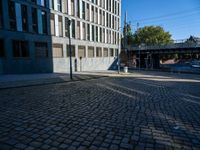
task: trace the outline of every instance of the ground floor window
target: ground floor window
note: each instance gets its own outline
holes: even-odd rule
[[[4,43],[3,39],[0,39],[0,57],[4,57],[5,55],[4,47]]]
[[[79,46],[78,49],[78,56],[79,58],[83,58],[86,57],[85,47],[83,46]]]
[[[35,42],[35,56],[38,58],[47,58],[48,56],[48,47],[47,43],[43,42]]]
[[[96,57],[102,57],[102,48],[98,47],[96,49]]]
[[[110,52],[110,57],[114,57],[114,51],[111,47]]]
[[[63,57],[63,45],[61,44],[53,44],[53,57],[55,58],[59,58]]]
[[[115,56],[118,56],[118,49],[115,49]]]
[[[108,57],[108,49],[106,48],[104,48],[103,55],[104,57]]]
[[[75,45],[71,45],[71,51],[72,53],[71,52],[72,57],[75,57]],[[67,57],[70,57],[70,49],[68,44],[67,47]]]
[[[92,58],[93,56],[94,58],[94,47],[88,47],[88,57]]]
[[[29,57],[29,56],[28,41],[23,41],[13,40],[12,44],[13,46],[13,57]]]

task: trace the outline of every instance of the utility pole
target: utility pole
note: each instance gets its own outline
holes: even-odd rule
[[[73,79],[72,74],[72,56],[71,43],[71,21],[72,20],[68,19],[68,28],[69,42],[69,47],[70,61],[70,79],[72,80]]]
[[[139,71],[141,67],[141,60],[140,47],[139,48]],[[137,34],[138,36],[139,24],[140,23],[137,23],[137,32],[136,30]]]
[[[127,45],[127,12],[125,12],[124,26],[124,48],[127,56],[128,56]],[[127,58],[129,59],[129,57]],[[128,61],[129,61],[130,60],[128,60]]]

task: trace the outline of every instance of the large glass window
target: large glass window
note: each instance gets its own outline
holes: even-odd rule
[[[38,58],[44,58],[48,57],[48,47],[47,43],[43,42],[36,42],[35,45],[35,56]]]
[[[32,29],[34,33],[38,33],[38,23],[37,10],[36,8],[32,8]]]
[[[114,57],[114,49],[111,48],[110,51],[110,57]]]
[[[51,35],[55,35],[55,19],[54,14],[51,13],[51,22],[50,20],[51,26]]]
[[[58,21],[59,27],[59,36],[62,37],[63,35],[63,25],[62,16],[59,16],[58,19],[59,23]]]
[[[42,11],[42,19],[43,33],[46,34],[47,34],[47,13],[44,11]]]
[[[90,24],[87,24],[87,40],[90,41]]]
[[[85,14],[86,16],[85,9],[85,3],[86,2],[82,1],[82,19],[85,19]]]
[[[4,57],[5,55],[4,47],[4,43],[3,39],[0,39],[0,57]]]
[[[62,1],[61,0],[57,0],[57,7],[58,11],[62,12]]]
[[[79,57],[83,58],[86,57],[85,46],[79,46],[78,49],[78,57],[81,58]]]
[[[12,45],[13,43],[13,57],[29,57],[28,42],[29,41],[23,41],[13,40]]]
[[[104,57],[108,57],[108,49],[106,48],[104,48],[103,55]]]
[[[63,45],[61,44],[53,44],[53,57],[55,58],[59,58],[63,57]]]
[[[72,37],[75,38],[75,33],[76,35],[75,28],[75,20],[73,18],[71,23],[72,33]]]
[[[102,48],[98,47],[96,49],[96,57],[102,57]]]
[[[23,31],[27,31],[28,29],[28,23],[27,10],[27,6],[25,5],[21,5],[21,9],[22,21],[22,29]]]
[[[10,29],[12,30],[16,30],[16,19],[15,6],[15,2],[10,0],[8,0],[8,5],[9,13],[9,17]]]
[[[95,28],[93,24],[92,26],[92,41],[96,40],[95,39]]]
[[[94,57],[94,47],[88,47],[88,57],[90,58]]]
[[[75,58],[75,46],[73,45],[71,45],[71,50],[72,54],[71,52],[73,58],[74,56]],[[69,45],[67,45],[67,57],[71,56],[70,55],[70,52]]]
[[[75,13],[74,4],[74,0],[71,0],[71,15],[73,15],[74,17]]]

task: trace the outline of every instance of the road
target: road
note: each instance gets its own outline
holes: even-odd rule
[[[76,149],[90,149],[94,150],[113,149],[111,150],[124,149],[200,149],[200,77],[197,75],[187,75],[151,72],[143,72],[140,74],[136,74],[132,76],[108,77],[92,80],[68,83],[63,83],[7,89],[0,89],[0,149],[25,149],[29,150],[34,149],[67,149],[71,150]]]

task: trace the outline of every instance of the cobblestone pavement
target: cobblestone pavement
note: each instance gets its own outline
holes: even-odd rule
[[[149,76],[125,77],[110,77],[93,80],[68,83],[53,84],[38,86],[7,89],[0,90],[0,150],[15,149],[24,149],[28,150],[39,149],[46,149],[50,150],[63,149],[67,149],[71,150],[76,149],[82,150],[87,149],[95,150],[96,149],[102,150],[107,149],[115,150],[120,149],[175,149],[200,149],[200,83],[199,79],[192,75],[175,75],[154,73]]]

